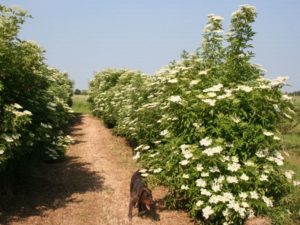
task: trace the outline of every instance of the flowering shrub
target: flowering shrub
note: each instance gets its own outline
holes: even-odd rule
[[[208,16],[208,23],[205,27],[203,35],[202,48],[193,54],[184,53],[181,60],[172,63],[159,71],[153,76],[145,76],[140,73],[127,70],[108,70],[98,73],[90,84],[89,96],[95,114],[114,127],[114,131],[136,144],[134,151],[134,159],[140,160],[147,169],[142,175],[156,178],[170,189],[170,203],[187,209],[194,218],[200,219],[206,224],[242,224],[248,218],[260,215],[269,215],[275,211],[283,215],[287,214],[283,200],[299,182],[293,180],[293,171],[284,171],[280,168],[284,163],[284,158],[281,152],[281,136],[277,128],[280,121],[292,119],[293,112],[291,99],[280,91],[286,81],[286,77],[280,77],[274,80],[264,78],[264,70],[261,66],[250,63],[250,59],[254,56],[250,42],[255,34],[250,26],[255,20],[256,12],[254,7],[245,5],[232,14],[230,31],[224,37],[222,27],[223,18],[212,14]],[[224,39],[228,42],[227,47],[223,46]],[[277,223],[283,222],[277,219]]]
[[[72,82],[68,79],[67,74],[62,73],[55,69],[49,68],[44,61],[44,52],[35,42],[20,40],[17,36],[21,25],[28,16],[27,12],[15,8],[13,9],[0,5],[0,113],[0,172],[13,167],[25,158],[36,155],[48,160],[55,160],[64,154],[66,144],[71,140],[63,134],[63,126],[67,124],[70,110],[68,103],[71,103],[72,87]]]

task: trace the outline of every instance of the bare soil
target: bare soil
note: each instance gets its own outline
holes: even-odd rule
[[[13,200],[8,201],[6,206],[0,212],[0,224],[7,225],[119,225],[127,224],[138,225],[148,225],[152,224],[163,225],[190,225],[194,224],[185,212],[178,211],[170,211],[161,206],[157,209],[160,217],[160,221],[154,221],[150,218],[146,217],[141,218],[137,216],[137,211],[135,210],[131,223],[127,218],[129,198],[129,185],[131,176],[137,168],[137,166],[132,159],[132,149],[128,146],[123,138],[113,136],[110,130],[103,125],[99,120],[88,115],[82,116],[78,116],[76,121],[72,127],[71,134],[75,141],[68,149],[65,159],[57,163],[38,163],[32,170],[26,178],[18,180],[16,185],[13,189]],[[162,202],[166,194],[166,189],[159,187],[153,190],[154,199]]]

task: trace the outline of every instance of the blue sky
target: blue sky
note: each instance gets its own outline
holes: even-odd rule
[[[174,59],[178,59],[183,49],[191,52],[200,46],[202,30],[207,20],[207,15],[211,12],[224,17],[224,30],[228,30],[231,13],[237,9],[241,4],[250,4],[257,7],[258,17],[253,29],[257,32],[253,42],[255,55],[253,62],[263,65],[267,70],[266,78],[274,78],[278,76],[289,76],[289,82],[292,86],[284,89],[288,91],[300,90],[300,32],[299,28],[300,16],[300,0],[249,1],[233,0],[116,0],[89,0],[83,1],[73,0],[3,0],[0,2],[8,6],[17,5],[29,11],[35,19],[28,19],[23,27],[20,35],[22,39],[36,40],[46,51],[47,63],[69,73],[71,79],[75,81],[75,88],[86,89],[94,71],[98,71],[108,67],[137,69],[150,74]]]

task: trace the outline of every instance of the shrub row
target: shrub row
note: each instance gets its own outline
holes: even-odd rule
[[[282,93],[281,89],[286,81],[286,77],[279,77],[274,80],[269,80],[264,77],[264,70],[261,66],[251,63],[250,59],[254,56],[250,42],[254,35],[251,25],[255,20],[256,12],[254,7],[245,5],[232,14],[230,31],[224,36],[222,25],[223,18],[212,14],[208,16],[208,22],[203,32],[202,46],[193,54],[184,52],[181,59],[173,62],[152,76],[148,76],[137,71],[109,69],[96,73],[89,87],[89,98],[94,115],[98,116],[118,134],[124,136],[135,145],[134,158],[141,161],[146,168],[142,176],[152,178],[169,187],[170,191],[169,205],[183,208],[189,211],[192,217],[202,220],[206,224],[243,224],[246,219],[254,216],[269,215],[279,224],[286,224],[289,213],[298,209],[292,204],[287,207],[288,196],[300,182],[293,180],[293,171],[285,171],[281,168],[284,163],[281,136],[277,128],[281,121],[291,119],[294,112],[290,97]]]
[[[68,137],[64,135],[63,128],[68,121],[70,113],[70,109],[72,90],[72,83],[68,78],[67,73],[62,73],[55,69],[48,67],[45,61],[44,52],[34,41],[26,41],[18,39],[18,33],[26,18],[29,17],[28,13],[20,9],[14,8],[9,8],[0,4],[0,172],[4,172],[8,169],[12,169],[18,164],[33,156],[37,156],[49,160],[54,160],[63,155],[66,146],[70,141]]]

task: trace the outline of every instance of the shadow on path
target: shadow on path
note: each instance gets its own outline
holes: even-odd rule
[[[88,162],[84,162],[81,158],[73,156],[66,156],[62,161],[55,163],[51,163],[39,162],[32,165],[30,170],[24,172],[16,178],[11,188],[13,195],[9,200],[4,196],[0,196],[0,224],[8,224],[9,222],[18,218],[24,218],[36,215],[42,215],[46,210],[65,207],[67,204],[75,202],[77,201],[71,195],[78,193],[95,192],[102,191],[103,189],[104,178],[97,172],[91,170]],[[79,129],[77,125],[79,125],[81,118],[77,116],[77,124],[75,124],[75,128]],[[79,133],[77,129],[75,133]]]

